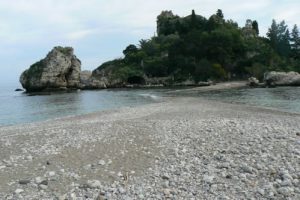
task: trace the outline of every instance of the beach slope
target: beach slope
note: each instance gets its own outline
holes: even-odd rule
[[[199,98],[176,97],[162,102],[136,107],[103,112],[36,123],[5,127],[0,127],[0,199],[166,199],[261,199],[265,198],[276,199],[300,199],[300,115],[241,105],[237,105],[206,100]]]

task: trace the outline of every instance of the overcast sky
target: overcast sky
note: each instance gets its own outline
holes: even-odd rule
[[[246,19],[258,20],[261,35],[265,35],[273,19],[280,21],[284,19],[291,29],[294,24],[300,25],[300,0],[253,0],[249,1],[233,0],[120,0],[0,0],[0,84],[17,83],[20,74],[32,64],[41,59],[55,46],[70,46],[74,47],[76,56],[82,61],[82,70],[86,69],[90,70],[94,69],[104,62],[111,59],[121,57],[123,49],[129,44],[138,44],[139,39],[147,39],[154,35],[156,28],[156,18],[162,10],[172,10],[174,14],[181,16],[185,16],[190,14],[193,8],[198,14],[208,17],[216,12],[217,9],[222,9],[226,19],[232,19],[237,22],[240,26],[244,26]]]

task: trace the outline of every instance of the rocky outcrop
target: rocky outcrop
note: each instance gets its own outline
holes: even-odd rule
[[[90,71],[82,71],[80,75],[80,88],[83,89],[103,89],[107,88],[107,80],[105,78],[101,79],[97,79],[97,78],[92,76],[92,72]]]
[[[80,81],[81,63],[79,59],[75,56],[73,48],[69,47],[56,47],[51,51],[50,51],[46,57],[35,64],[31,65],[29,69],[24,71],[20,77],[20,81],[23,87],[27,92],[49,90],[55,89],[80,88]]]
[[[300,86],[300,74],[296,72],[279,72],[271,71],[273,72],[269,72],[265,73],[264,78],[264,82],[265,82],[267,86]]]
[[[96,69],[92,71],[81,71],[81,62],[74,54],[74,50],[70,47],[54,47],[47,55],[45,58],[34,64],[28,69],[23,72],[20,77],[20,81],[24,89],[28,92],[40,92],[57,90],[76,89],[102,89],[109,88],[132,87],[184,86],[207,86],[213,84],[210,82],[201,82],[197,83],[193,80],[188,80],[181,82],[174,82],[174,77],[147,77],[145,73],[141,70],[137,70],[135,71],[128,68],[122,59],[118,59],[104,63]]]
[[[97,85],[100,84],[100,85],[105,84],[107,88],[124,87],[126,84],[126,82],[125,82],[116,76],[115,72],[120,66],[119,60],[114,60],[116,61],[111,61],[104,63],[100,66],[94,70],[93,69],[90,81],[90,82]]]

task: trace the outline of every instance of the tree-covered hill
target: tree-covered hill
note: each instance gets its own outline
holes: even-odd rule
[[[232,20],[226,20],[221,9],[208,18],[196,14],[193,10],[190,16],[182,17],[173,14],[172,11],[163,11],[157,18],[157,35],[149,39],[142,39],[137,46],[132,44],[125,48],[124,52],[124,58],[118,59],[104,63],[92,73],[96,76],[102,73],[109,73],[110,76],[123,82],[131,83],[143,83],[143,78],[164,77],[168,77],[171,82],[179,82],[189,80],[198,81],[238,79],[254,76],[261,79],[263,76],[264,72],[272,70],[279,71],[296,71],[300,72],[300,41],[299,30],[296,24],[290,32],[284,21],[277,23],[274,19],[265,38],[259,35],[259,22],[252,20],[247,20],[244,27],[239,27],[237,23]]]

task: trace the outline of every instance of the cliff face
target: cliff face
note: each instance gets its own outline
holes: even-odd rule
[[[40,91],[48,89],[76,88],[80,88],[80,81],[81,63],[79,59],[75,56],[73,48],[69,47],[54,47],[48,54],[45,58],[35,64],[31,65],[29,69],[24,71],[20,77],[20,81],[22,85],[28,92],[35,91]]]

